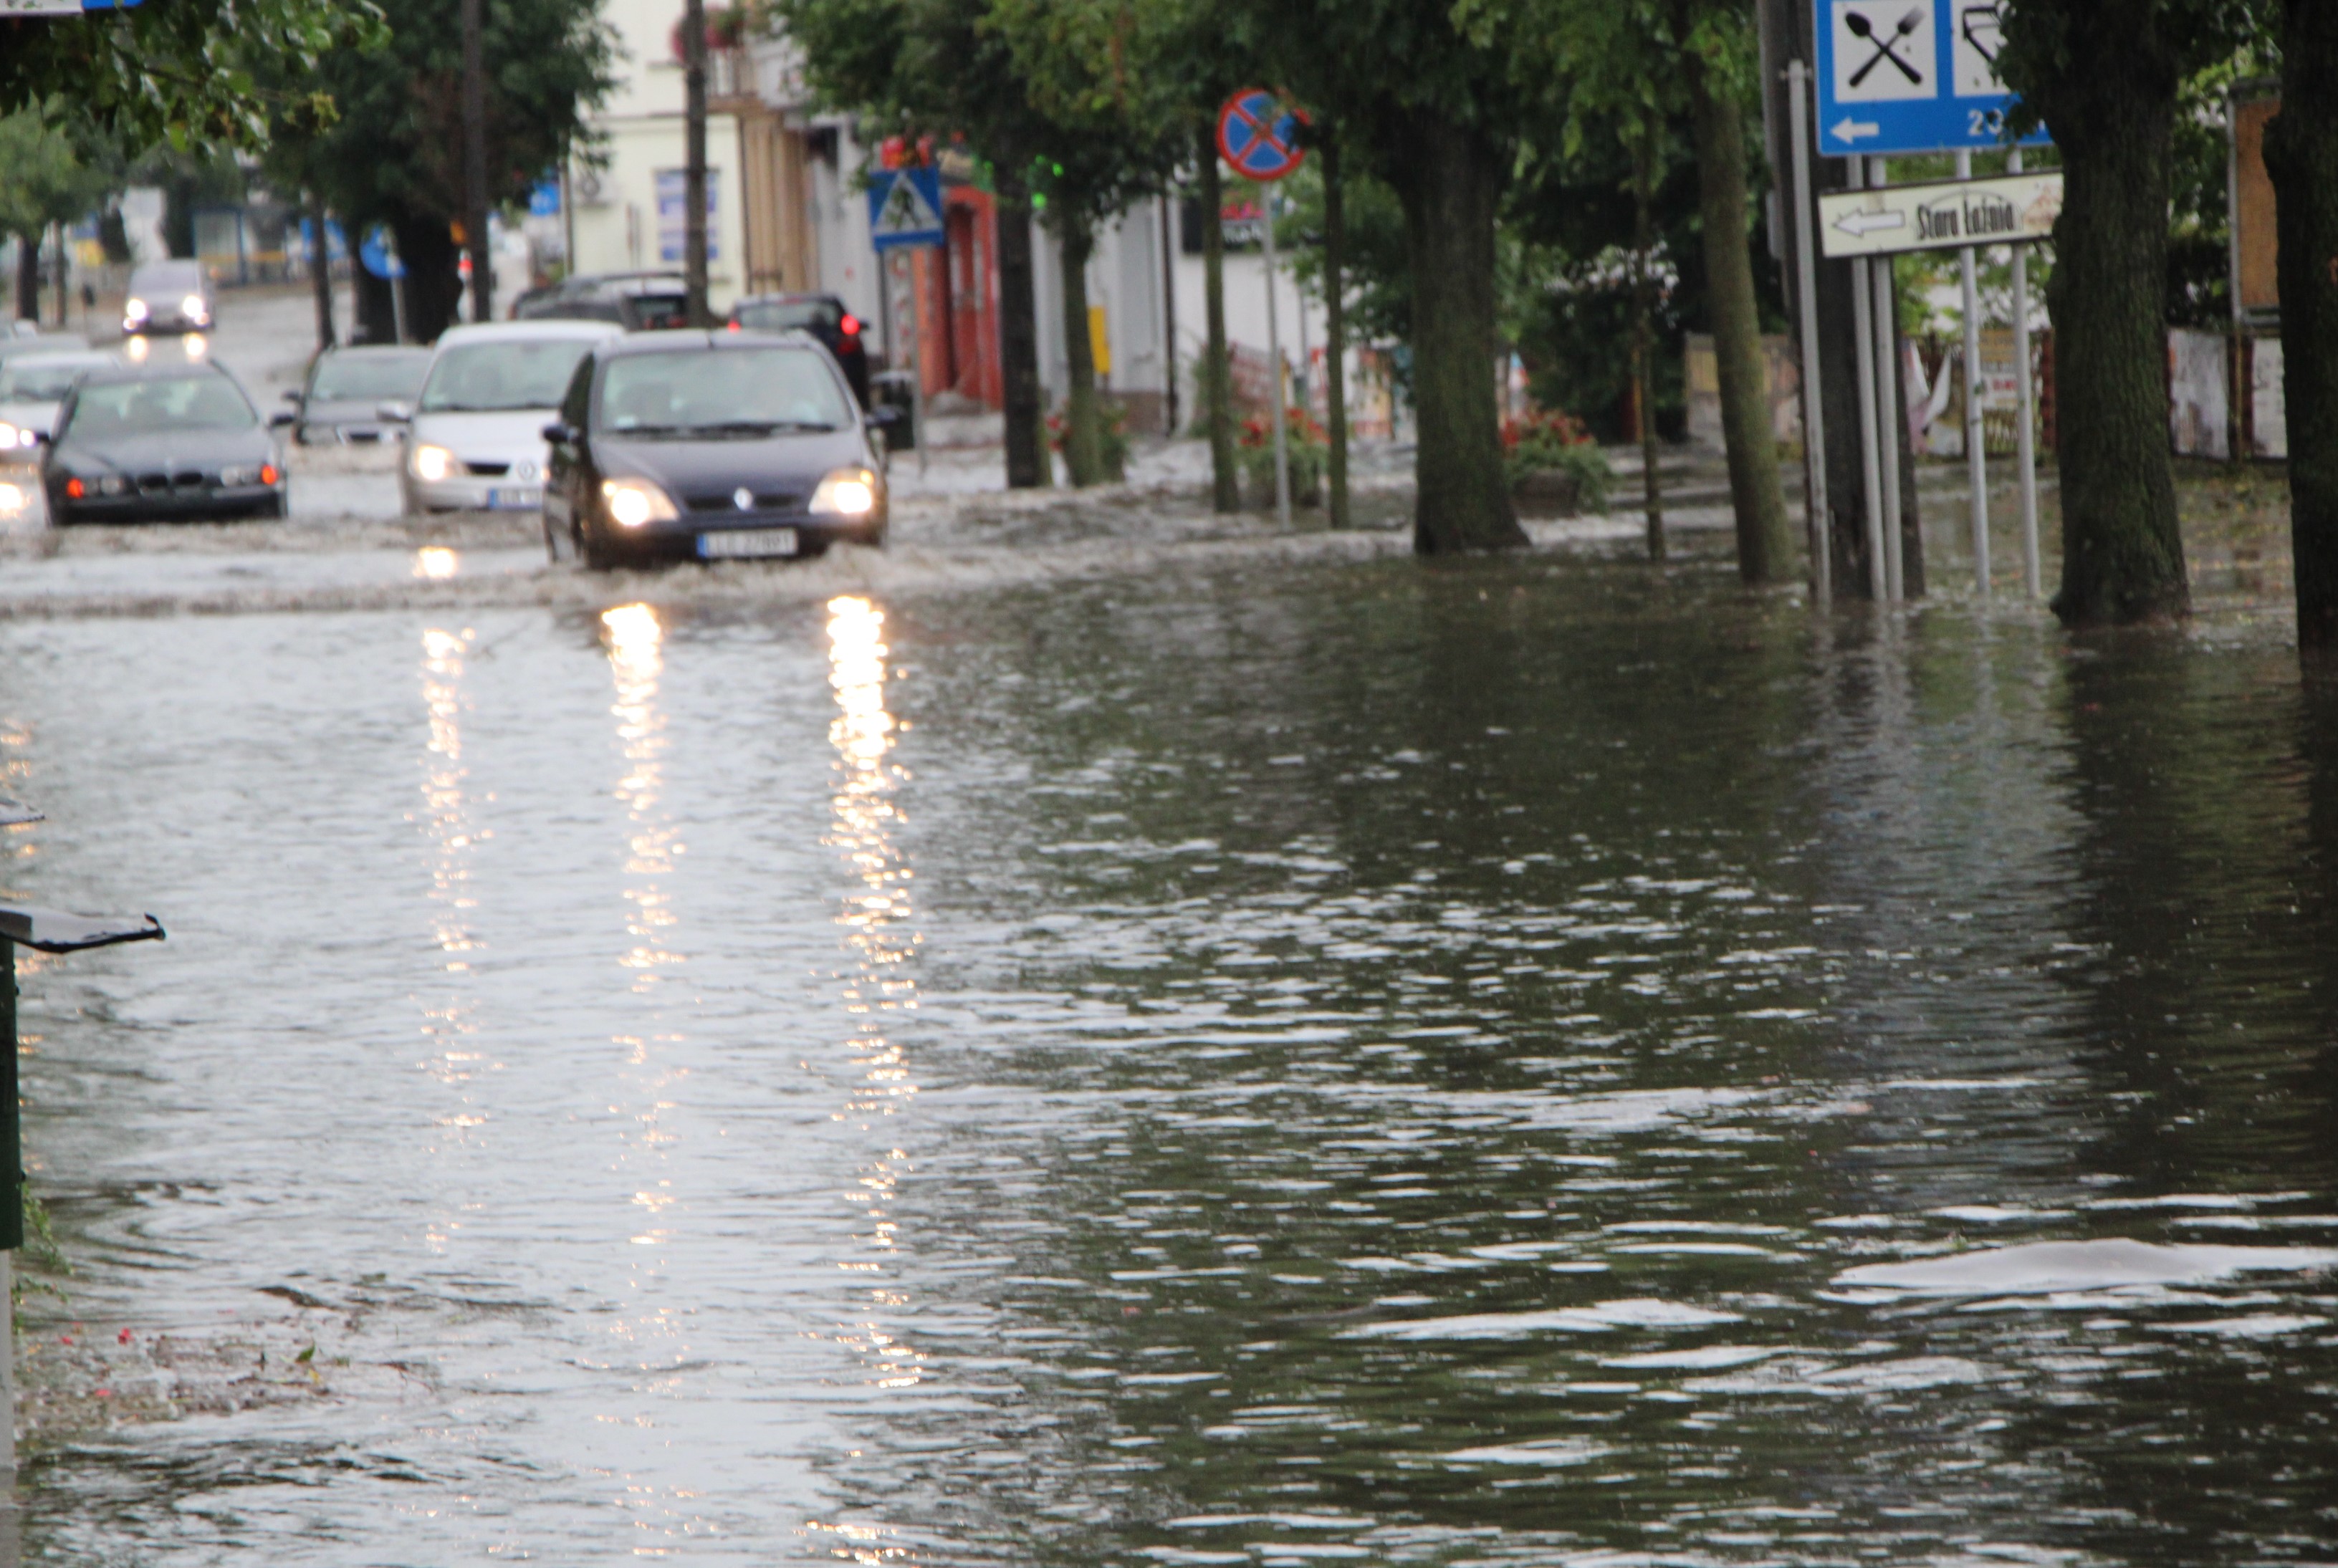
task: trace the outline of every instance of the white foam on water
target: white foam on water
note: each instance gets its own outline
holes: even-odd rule
[[[1543,1332],[1602,1332],[1623,1328],[1675,1329],[1699,1328],[1740,1320],[1735,1314],[1717,1312],[1655,1298],[1629,1298],[1584,1307],[1520,1313],[1466,1315],[1369,1324],[1344,1332],[1342,1338],[1387,1338],[1414,1341],[1449,1339],[1497,1339],[1518,1338]]]
[[[1614,1452],[1608,1446],[1581,1439],[1552,1438],[1506,1445],[1477,1446],[1451,1452],[1445,1456],[1449,1462],[1553,1467],[1567,1467],[1588,1463]]]
[[[2153,1244],[2121,1239],[2044,1242],[1976,1250],[1921,1260],[1855,1266],[1835,1276],[1835,1284],[1925,1295],[2005,1295],[2113,1289],[2125,1287],[2205,1283],[2245,1272],[2298,1272],[2338,1267],[2338,1250]]]
[[[2261,1314],[2225,1318],[2215,1318],[2159,1325],[2165,1331],[2238,1338],[2269,1338],[2298,1333],[2324,1327],[2331,1320],[2320,1317]]]
[[[1787,1352],[1785,1347],[1747,1347],[1722,1345],[1672,1351],[1651,1352],[1601,1359],[1599,1365],[1605,1367],[1636,1369],[1665,1368],[1715,1370],[1754,1364]]]

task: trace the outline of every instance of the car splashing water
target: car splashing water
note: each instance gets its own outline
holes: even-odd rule
[[[2228,629],[2075,647],[2037,623],[1938,611],[1874,633],[1614,564],[1541,559],[1429,568],[1397,560],[768,605],[527,608],[54,622],[0,632],[6,786],[53,814],[8,836],[10,890],[66,906],[153,908],[167,945],[24,964],[33,1176],[76,1272],[27,1303],[29,1555],[71,1563],[617,1562],[1003,1564],[2272,1563],[2338,1553],[2330,1403],[2338,1356],[2332,1044],[2338,1010],[2338,704],[2301,688],[2278,635]]]

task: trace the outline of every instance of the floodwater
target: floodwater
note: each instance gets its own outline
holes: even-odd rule
[[[922,1565],[2034,1563],[2244,1564],[2338,1561],[2338,700],[2301,689],[2283,628],[2242,617],[2077,645],[2028,612],[1941,604],[1885,627],[1743,598],[1716,568],[1648,569],[1593,553],[1469,564],[1230,555],[1084,580],[702,603],[678,573],[627,603],[50,620],[0,628],[0,758],[53,820],[7,836],[9,891],[71,906],[154,910],[168,943],[25,964],[28,1151],[74,1274],[26,1301],[26,1378],[60,1392],[25,1472],[29,1558],[69,1564],[893,1563]]]

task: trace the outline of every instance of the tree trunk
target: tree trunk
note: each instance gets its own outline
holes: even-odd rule
[[[2321,658],[2338,652],[2338,13],[2324,0],[2286,0],[2281,110],[2265,130],[2264,156],[2277,195],[2278,260],[2295,593],[2300,648]]]
[[[316,313],[318,347],[320,351],[335,348],[337,341],[326,213],[322,200],[312,191],[308,205],[312,234],[309,255],[313,295]]]
[[[1684,74],[1698,167],[1704,250],[1741,580],[1750,583],[1775,583],[1797,575],[1767,398],[1760,324],[1747,233],[1747,160],[1741,110],[1724,78],[1715,79],[1703,55],[1694,47],[1684,48]]]
[[[1009,160],[1000,159],[996,206],[1007,479],[1009,488],[1046,487],[1051,480],[1046,443],[1038,363],[1031,208],[1027,187],[1018,174],[1009,174]]]
[[[1634,139],[1634,330],[1633,344],[1634,411],[1644,462],[1645,543],[1650,561],[1663,561],[1666,553],[1661,488],[1659,440],[1655,425],[1652,371],[1654,295],[1652,270],[1655,141],[1659,132],[1656,124],[1643,122]]]
[[[2043,92],[2029,94],[2062,152],[2066,201],[2054,230],[2057,261],[2047,296],[2055,338],[2063,554],[2063,582],[2051,607],[2070,626],[2180,617],[2188,611],[2188,586],[2176,505],[2166,423],[2164,302],[2171,138],[2178,77],[2158,38],[2154,0],[2119,0],[2070,8],[2063,69]]]
[[[472,320],[483,322],[492,319],[492,262],[488,221],[490,203],[486,143],[486,108],[482,15],[485,0],[462,0],[459,15],[463,62],[462,112],[464,143],[464,242],[471,261]]]
[[[1326,370],[1329,431],[1327,521],[1330,529],[1340,530],[1349,527],[1348,422],[1344,374],[1345,333],[1343,267],[1345,241],[1343,204],[1338,141],[1327,129],[1321,144],[1320,171],[1324,189],[1324,292],[1327,312]]]
[[[686,316],[691,326],[702,328],[712,324],[708,303],[708,239],[706,228],[707,172],[706,32],[704,0],[685,0],[682,23],[685,91],[684,264]],[[915,433],[920,444],[928,439],[925,430]]]
[[[1105,467],[1086,271],[1094,246],[1093,231],[1086,220],[1066,210],[1060,216],[1059,233],[1062,280],[1061,297],[1069,384],[1067,396],[1064,453],[1071,484],[1077,488],[1101,483],[1108,477]]]
[[[69,328],[70,294],[69,273],[70,261],[66,236],[63,224],[59,221],[52,225],[54,262],[54,288],[57,328],[62,332]]]
[[[1212,458],[1213,510],[1223,514],[1240,508],[1240,477],[1235,464],[1223,285],[1223,191],[1217,151],[1212,135],[1206,130],[1200,135],[1199,201],[1202,208],[1206,328],[1206,340],[1200,387]]]
[[[1491,366],[1496,346],[1494,221],[1505,162],[1498,147],[1443,115],[1423,110],[1408,116],[1387,159],[1404,208],[1413,299],[1412,350],[1417,421],[1415,549],[1422,554],[1515,548],[1527,543],[1509,495],[1500,441],[1500,423]]]
[[[38,232],[16,235],[19,246],[16,284],[16,318],[36,322],[39,318],[39,301],[41,283]]]
[[[410,341],[430,344],[457,321],[462,289],[457,254],[447,223],[442,216],[406,213],[392,221],[398,253],[408,273],[404,280],[407,333]]]

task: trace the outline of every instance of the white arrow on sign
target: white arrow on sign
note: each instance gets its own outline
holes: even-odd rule
[[[1871,232],[1890,229],[1901,229],[1908,225],[1905,212],[1894,211],[1884,212],[1853,211],[1839,219],[1832,226],[1855,236],[1863,236]]]
[[[1878,122],[1858,122],[1847,115],[1845,119],[1831,129],[1831,134],[1841,142],[1852,142],[1867,137],[1881,135],[1881,127]]]

